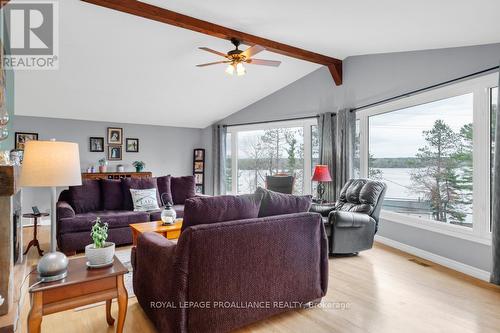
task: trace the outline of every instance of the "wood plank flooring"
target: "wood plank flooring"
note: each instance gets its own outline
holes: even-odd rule
[[[419,261],[426,263],[427,267],[408,260],[416,257],[377,243],[373,250],[362,252],[358,257],[330,258],[329,288],[324,302],[337,302],[337,307],[346,304],[348,308],[312,308],[288,312],[240,329],[238,332],[292,332],[405,333],[455,333],[464,332],[487,333],[500,332],[500,288],[475,279],[421,259]],[[72,310],[43,317],[42,332],[58,333],[79,332],[109,333],[114,332],[114,327],[108,327],[106,323],[104,305],[80,311]],[[156,331],[134,298],[130,298],[124,332],[150,333]],[[21,332],[26,332],[26,318],[30,302],[26,299],[21,320]],[[40,236],[43,249],[48,249],[48,227],[43,227]],[[29,254],[29,260],[34,263],[38,260],[36,251],[32,249]],[[25,228],[24,239],[28,242],[31,236],[31,228]],[[113,304],[112,313],[117,316],[117,305]]]

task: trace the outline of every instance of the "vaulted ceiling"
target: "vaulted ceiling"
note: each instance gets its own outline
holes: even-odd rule
[[[55,71],[16,71],[16,114],[23,115],[203,128],[245,107],[317,69],[319,65],[267,52],[259,53],[259,58],[282,60],[280,68],[247,65],[247,75],[240,77],[228,77],[224,72],[224,65],[196,68],[196,64],[219,60],[215,56],[197,49],[200,45],[226,52],[232,47],[229,42],[205,35],[75,0],[59,1],[60,12],[59,21],[60,69]],[[375,1],[359,0],[343,1],[320,0],[316,1],[286,0],[244,2],[224,0],[215,1],[173,0],[145,0],[145,2],[235,29],[340,59],[354,55],[473,45],[500,42],[500,22],[497,18],[500,8],[498,0],[455,1],[451,0],[423,0],[417,1],[383,0]]]

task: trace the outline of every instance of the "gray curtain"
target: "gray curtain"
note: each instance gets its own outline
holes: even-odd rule
[[[494,178],[492,192],[492,202],[491,200],[492,208],[492,245],[493,263],[490,281],[495,284],[500,285],[500,108],[496,110],[495,148],[494,155]],[[498,93],[499,99],[498,104],[500,107],[500,92],[499,95]]]
[[[318,126],[320,142],[320,163],[328,166],[333,179],[332,182],[325,183],[325,192],[323,198],[328,201],[335,201],[336,197],[335,184],[335,160],[336,150],[335,143],[336,121],[335,116],[331,113],[319,114],[318,122]]]
[[[355,112],[353,112],[349,109],[343,109],[336,113],[336,152],[335,183],[335,192],[338,194],[347,181],[351,178],[352,172],[353,162],[354,146],[355,124],[356,119]]]
[[[324,199],[328,201],[335,201],[343,185],[350,179],[352,171],[352,160],[354,149],[355,117],[355,113],[347,109],[338,111],[334,116],[332,113],[325,113],[320,115],[318,121],[318,125],[320,141],[320,163],[328,165],[333,181],[329,183],[325,183],[325,192]]]
[[[226,142],[226,138],[227,130],[225,126],[218,124],[212,125],[212,145],[213,167],[213,185],[214,195],[222,195],[226,193],[225,184],[225,178]]]

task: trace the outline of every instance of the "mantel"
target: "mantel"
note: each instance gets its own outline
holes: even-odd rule
[[[0,196],[11,196],[17,193],[19,189],[19,182],[20,168],[17,166],[0,166]]]

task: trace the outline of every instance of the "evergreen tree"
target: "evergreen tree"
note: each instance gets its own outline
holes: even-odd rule
[[[446,222],[464,222],[466,215],[461,204],[462,196],[459,177],[457,173],[461,163],[457,157],[457,153],[460,149],[461,145],[460,135],[456,133],[442,120],[437,120],[431,130],[422,132],[427,145],[418,150],[416,156],[421,162],[423,166],[412,171],[411,176],[411,180],[417,191],[422,193],[426,199],[430,201],[433,212],[433,216],[435,220]]]

